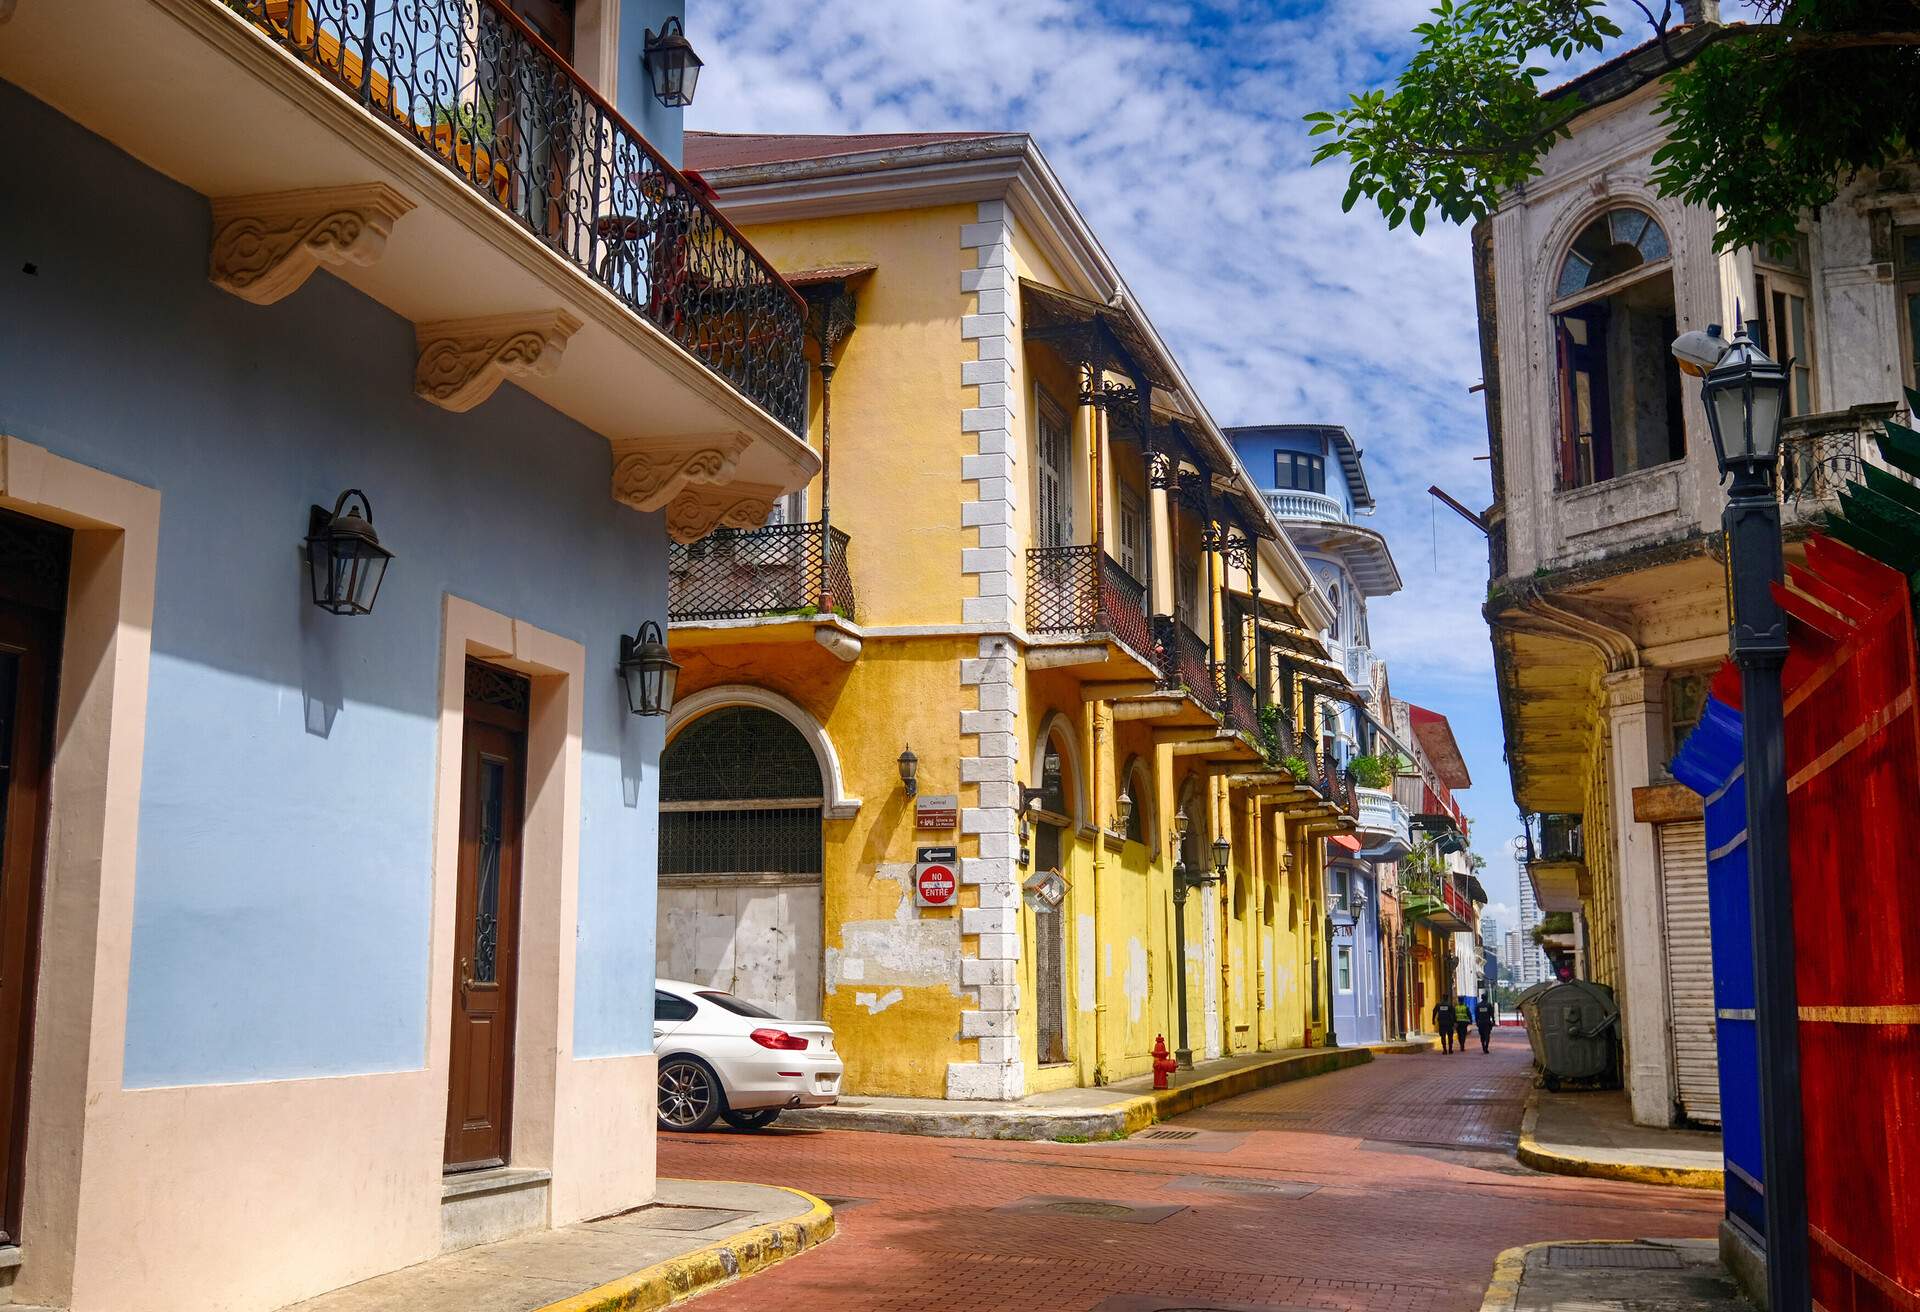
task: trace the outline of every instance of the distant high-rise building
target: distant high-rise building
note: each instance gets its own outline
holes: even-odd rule
[[[1535,895],[1530,875],[1523,869],[1518,880],[1520,897],[1520,949],[1516,972],[1516,984],[1522,988],[1529,987],[1551,977],[1551,970],[1544,953],[1533,939],[1533,931],[1540,924],[1542,917]]]
[[[1503,968],[1509,983],[1518,984],[1522,958],[1522,945],[1521,932],[1517,929],[1508,929],[1502,946],[1503,960]]]

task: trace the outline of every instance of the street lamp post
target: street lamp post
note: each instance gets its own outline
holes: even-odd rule
[[[1789,649],[1785,619],[1772,590],[1783,578],[1781,519],[1773,482],[1789,372],[1752,342],[1743,324],[1723,350],[1718,326],[1684,335],[1673,345],[1682,370],[1703,377],[1702,394],[1720,469],[1732,482],[1722,520],[1727,556],[1731,654],[1741,671],[1748,852],[1765,1185],[1766,1250],[1769,1305],[1775,1312],[1803,1312],[1811,1306],[1802,1117],[1793,907],[1788,838],[1782,671]]]
[[[1174,930],[1175,939],[1174,954],[1176,969],[1177,1044],[1174,1056],[1181,1069],[1191,1069],[1193,1064],[1188,1035],[1188,1003],[1186,986],[1185,941],[1185,905],[1189,892],[1186,866],[1182,858],[1177,854],[1172,873],[1173,880]]]

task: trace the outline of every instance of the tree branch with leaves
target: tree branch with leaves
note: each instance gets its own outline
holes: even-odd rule
[[[1645,79],[1666,79],[1660,110],[1669,138],[1655,156],[1654,183],[1663,195],[1716,210],[1721,247],[1772,242],[1792,235],[1802,212],[1830,203],[1854,175],[1901,160],[1920,133],[1920,0],[1757,0],[1759,23],[1715,26],[1690,32],[1681,47],[1671,0],[1627,0],[1645,26],[1636,36]],[[1414,32],[1420,44],[1393,87],[1355,93],[1343,109],[1306,116],[1318,143],[1313,163],[1344,158],[1350,171],[1343,209],[1367,197],[1390,223],[1421,232],[1431,215],[1466,223],[1492,212],[1503,196],[1541,173],[1541,159],[1594,104],[1592,87],[1543,95],[1547,59],[1565,64],[1603,53],[1628,34],[1609,16],[1606,0],[1443,0]]]

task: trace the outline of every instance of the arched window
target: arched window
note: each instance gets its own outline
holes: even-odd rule
[[[1680,459],[1684,455],[1683,390],[1669,347],[1677,331],[1669,239],[1656,219],[1641,210],[1620,206],[1587,223],[1562,259],[1555,285],[1553,323],[1559,386],[1558,486],[1563,489],[1582,487]]]
[[[1330,637],[1335,641],[1340,641],[1342,632],[1342,592],[1337,582],[1329,582],[1327,588],[1332,618]]]
[[[793,725],[777,713],[757,706],[730,706],[703,715],[675,736],[662,755],[660,793],[662,818],[659,872],[663,875],[726,874],[819,874],[822,870],[822,783],[818,761],[811,746]]]
[[[1132,810],[1125,831],[1127,841],[1142,843],[1152,852],[1157,846],[1158,829],[1153,806],[1153,786],[1151,776],[1143,761],[1137,756],[1131,759],[1120,776],[1132,803]]]

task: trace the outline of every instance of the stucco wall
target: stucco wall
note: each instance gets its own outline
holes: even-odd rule
[[[472,414],[450,415],[412,396],[413,327],[324,275],[273,308],[248,306],[207,282],[207,204],[8,87],[0,86],[6,175],[34,180],[0,216],[10,255],[10,311],[0,326],[0,428],[163,494],[126,1047],[127,1087],[407,1070],[426,1062],[429,875],[442,594],[449,591],[581,642],[608,677],[587,682],[575,1049],[584,1057],[647,1051],[651,995],[628,967],[650,954],[653,919],[654,775],[659,729],[626,713],[611,668],[620,631],[663,609],[662,526],[611,501],[607,444],[510,387]],[[309,503],[362,486],[396,559],[371,617],[336,619],[310,605],[300,547]]]

